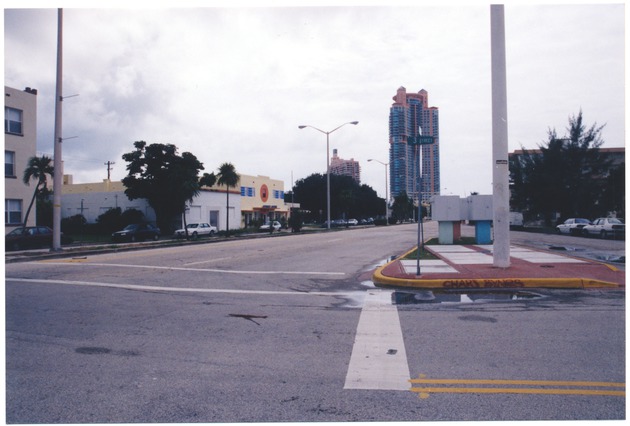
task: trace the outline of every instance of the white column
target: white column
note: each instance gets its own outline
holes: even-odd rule
[[[509,217],[509,184],[508,151],[507,104],[506,81],[506,67],[504,9],[504,5],[491,5],[491,38],[492,104],[492,134],[493,156],[492,160],[493,172],[493,226],[494,232],[493,255],[493,263],[495,267],[508,268],[510,264]]]

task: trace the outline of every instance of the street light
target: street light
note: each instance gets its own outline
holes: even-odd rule
[[[385,166],[385,187],[386,191],[385,202],[385,218],[386,226],[388,223],[388,210],[389,212],[388,205],[388,167],[389,163],[384,163],[378,160],[374,159],[368,159],[367,162],[375,161]]]
[[[327,152],[327,228],[329,229],[331,228],[330,205],[330,177],[329,154],[329,135],[345,125],[350,124],[357,125],[359,121],[351,121],[343,124],[330,131],[324,131],[320,129],[310,125],[299,125],[298,128],[303,129],[309,127],[322,133],[326,134]]]

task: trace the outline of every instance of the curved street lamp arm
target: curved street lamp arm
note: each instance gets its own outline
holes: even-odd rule
[[[347,122],[342,124],[334,129],[330,131],[325,131],[313,126],[309,125],[299,125],[298,128],[301,129],[308,127],[309,127],[318,131],[324,134],[328,135],[332,133],[345,125],[349,124],[353,124],[354,125],[358,124],[358,121],[353,121],[351,122]]]

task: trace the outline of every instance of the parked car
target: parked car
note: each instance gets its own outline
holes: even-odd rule
[[[5,236],[5,251],[28,249],[33,248],[52,247],[53,231],[51,228],[44,226],[35,226],[31,227],[20,227],[13,230]],[[61,244],[68,244],[72,242],[72,238],[64,236],[61,232]]]
[[[191,223],[186,226],[189,237],[195,239],[201,236],[207,235],[208,236],[213,236],[217,232],[217,228],[207,223]],[[186,229],[180,229],[175,231],[174,236],[177,238],[186,238]]]
[[[112,234],[112,240],[115,242],[133,242],[147,240],[147,239],[158,240],[160,236],[160,229],[152,224],[146,223],[142,223],[138,224],[130,224],[123,229]]]
[[[509,212],[509,226],[516,229],[521,228],[524,226],[524,221],[523,214],[519,212],[511,212],[513,211]]]
[[[569,218],[563,223],[556,226],[557,231],[562,234],[578,235],[582,235],[582,229],[587,225],[591,225],[590,220],[583,218]]]
[[[606,238],[610,236],[617,237],[625,237],[625,225],[619,218],[598,218],[593,221],[592,224],[584,226],[582,229],[583,235],[588,236],[599,236],[602,238]]]
[[[356,219],[350,219],[347,221],[347,225],[351,226],[355,226],[359,224],[358,220]]]
[[[281,225],[280,222],[276,221],[274,221],[271,223],[269,222],[259,227],[259,230],[264,231],[269,231],[271,226],[274,229],[272,230],[277,231],[281,229]]]

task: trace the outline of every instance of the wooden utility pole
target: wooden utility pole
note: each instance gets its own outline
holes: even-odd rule
[[[115,163],[116,162],[108,161],[107,162],[103,164],[107,166],[107,180],[110,181],[110,174],[112,167]]]

